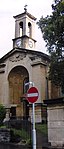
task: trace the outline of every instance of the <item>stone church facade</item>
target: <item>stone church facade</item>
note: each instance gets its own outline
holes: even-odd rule
[[[48,84],[47,80],[47,76],[48,66],[50,62],[49,56],[41,52],[35,50],[36,41],[35,38],[35,26],[36,18],[29,13],[28,13],[26,9],[25,8],[25,12],[21,14],[14,16],[15,22],[15,37],[13,40],[13,49],[5,55],[0,59],[0,104],[2,104],[8,109],[8,113],[12,115],[13,117],[16,116],[23,116],[27,117],[27,115],[31,117],[32,117],[32,107],[31,103],[28,103],[24,96],[27,91],[29,86],[25,86],[26,83],[29,82],[34,82],[35,88],[36,86],[39,92],[39,97],[35,104],[36,116],[36,122],[41,122],[42,120],[42,112],[41,108],[43,103],[43,100],[46,100],[48,95],[49,99],[50,98],[54,96],[58,96],[58,92],[54,95],[53,86],[51,89],[51,85],[50,81]],[[46,87],[49,86],[49,88]],[[48,88],[48,93],[47,91]]]

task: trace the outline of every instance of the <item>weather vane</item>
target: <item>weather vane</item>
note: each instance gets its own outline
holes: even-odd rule
[[[27,12],[27,6],[29,5],[25,5],[24,8],[25,12]]]

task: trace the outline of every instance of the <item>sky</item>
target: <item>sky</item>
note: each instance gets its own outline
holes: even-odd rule
[[[46,17],[46,16],[51,14],[52,10],[51,6],[53,2],[53,0],[36,0],[38,1],[34,0],[0,0],[0,58],[6,54],[13,49],[13,44],[12,39],[16,38],[15,37],[15,19],[12,17],[16,15],[24,12],[24,7],[27,3],[28,7],[27,5],[27,11],[38,19],[35,21],[37,22],[43,14],[44,17]],[[47,53],[47,49],[45,47],[45,42],[42,37],[42,34],[40,30],[36,24],[35,31],[35,39],[37,40],[36,47],[37,51],[41,51],[42,52]]]

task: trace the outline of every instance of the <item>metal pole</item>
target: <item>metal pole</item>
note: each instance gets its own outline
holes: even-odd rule
[[[33,144],[33,149],[36,149],[36,135],[35,122],[35,103],[33,103],[32,106],[32,111],[33,123],[33,125],[32,135],[33,139],[32,137]],[[32,82],[29,83],[33,86],[34,86],[34,83]]]
[[[33,145],[33,149],[36,149],[36,135],[35,122],[35,103],[33,103],[32,106],[32,112],[33,124],[32,137]],[[28,85],[34,86],[34,83],[33,82],[29,82],[25,84],[25,86]]]
[[[32,111],[33,109],[32,113],[33,112],[32,114],[33,118],[33,149],[36,149],[36,136],[35,123],[35,103],[32,104],[33,108]]]

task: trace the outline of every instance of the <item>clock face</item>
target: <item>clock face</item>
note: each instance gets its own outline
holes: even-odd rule
[[[21,47],[21,39],[17,39],[16,41],[16,45],[17,47]]]
[[[33,46],[33,45],[32,41],[29,41],[29,47],[32,48]]]

